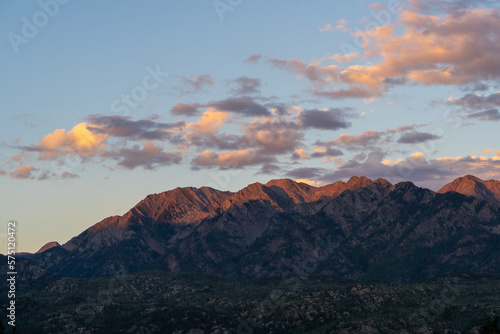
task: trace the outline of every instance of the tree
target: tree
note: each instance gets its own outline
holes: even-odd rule
[[[500,321],[500,317],[498,316],[496,316],[493,320],[489,319],[488,320],[487,324],[481,327],[480,330],[480,334],[500,334],[500,329],[499,325]]]

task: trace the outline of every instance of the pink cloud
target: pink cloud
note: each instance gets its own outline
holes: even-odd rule
[[[17,167],[15,172],[9,173],[9,175],[11,178],[20,179],[27,179],[31,177],[32,171],[36,170],[32,165],[28,165],[26,166],[21,166]]]
[[[381,96],[387,92],[389,82],[413,82],[429,85],[451,85],[472,83],[484,79],[495,79],[500,77],[500,9],[470,9],[462,12],[437,16],[423,14],[419,12],[407,10],[400,14],[396,23],[376,27],[370,30],[353,32],[352,37],[361,42],[364,57],[381,59],[374,63],[369,62],[343,67],[339,65],[345,59],[341,57],[329,57],[308,64],[302,60],[294,59],[285,60],[272,58],[267,59],[274,67],[300,74],[314,84],[312,92],[316,95],[334,99],[345,98],[364,98]],[[326,61],[336,60],[336,64],[322,64]],[[352,58],[358,58],[357,54],[353,53]]]

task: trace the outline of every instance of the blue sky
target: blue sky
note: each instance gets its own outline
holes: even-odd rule
[[[34,251],[53,239],[62,243],[107,216],[123,214],[147,195],[181,186],[209,186],[225,190],[238,190],[250,183],[285,177],[321,186],[354,175],[386,178],[392,182],[407,180],[436,190],[456,177],[469,173],[485,179],[500,179],[499,113],[500,41],[500,14],[494,1],[463,1],[425,0],[369,2],[306,1],[149,1],[147,5],[136,1],[87,2],[46,0],[0,3],[2,118],[0,169],[2,220],[16,219],[19,223],[18,251]]]

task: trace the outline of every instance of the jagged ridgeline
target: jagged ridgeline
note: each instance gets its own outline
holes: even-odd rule
[[[64,244],[51,243],[35,254],[25,255],[50,274],[74,277],[95,277],[153,269],[174,272],[194,272],[230,278],[263,278],[291,271],[306,259],[316,259],[314,273],[349,279],[410,282],[426,279],[449,273],[500,273],[500,181],[484,181],[472,176],[465,176],[454,181],[436,192],[418,187],[408,181],[393,185],[383,179],[371,180],[364,177],[353,177],[347,182],[338,182],[322,187],[316,187],[286,179],[270,181],[266,184],[254,183],[235,193],[206,188],[179,188],[147,197],[124,215],[106,218]]]

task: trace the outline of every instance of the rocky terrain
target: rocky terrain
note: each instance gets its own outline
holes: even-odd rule
[[[454,181],[437,192],[415,186],[412,182],[404,182],[393,185],[384,179],[370,180],[364,177],[354,177],[346,182],[338,182],[318,188],[288,180],[273,180],[266,184],[254,183],[235,193],[223,192],[209,188],[179,188],[159,194],[150,195],[124,215],[107,218],[61,246],[53,244],[30,257],[44,269],[53,274],[73,277],[93,277],[146,270],[161,270],[173,272],[195,272],[230,278],[260,278],[291,272],[299,275],[308,272],[346,279],[403,282],[418,281],[449,273],[500,273],[500,265],[500,186],[498,181],[483,181],[470,175]]]
[[[35,287],[22,289],[17,298],[17,331],[26,334],[57,333],[174,333],[178,334],[211,333],[307,333],[311,334],[328,333],[400,334],[425,333],[454,334],[465,333],[478,333],[481,326],[500,312],[500,275],[468,275],[446,276],[423,282],[407,284],[394,284],[346,281],[310,274],[302,276],[280,276],[255,280],[233,280],[198,274],[157,272],[150,271],[127,275],[87,279],[67,278],[56,278]],[[5,298],[6,294],[2,292],[0,299]]]

